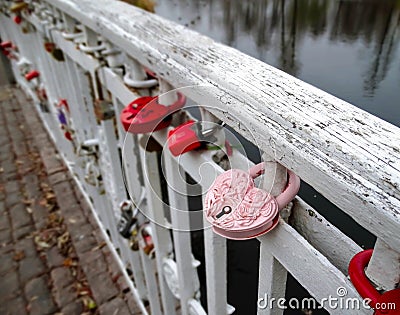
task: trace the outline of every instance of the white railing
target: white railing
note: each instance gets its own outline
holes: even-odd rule
[[[177,88],[196,104],[205,104],[202,117],[218,118],[259,147],[268,166],[267,173],[276,173],[275,177],[266,178],[263,183],[265,189],[279,190],[287,167],[379,239],[367,272],[374,281],[385,289],[392,289],[398,284],[400,241],[398,234],[400,226],[400,134],[399,129],[347,103],[248,56],[183,27],[118,1],[104,0],[46,0],[29,2],[29,10],[10,12],[11,1],[1,1],[1,40],[11,40],[18,50],[10,48],[14,73],[19,84],[33,98],[44,123],[79,185],[85,193],[132,290],[143,313],[148,314],[142,301],[149,300],[151,314],[205,314],[199,298],[199,281],[196,270],[198,263],[192,255],[190,236],[190,213],[185,193],[190,188],[181,175],[185,172],[201,185],[201,195],[205,194],[215,177],[224,171],[214,160],[216,151],[190,152],[176,159],[165,148],[162,155],[165,174],[159,174],[159,151],[139,145],[144,137],[125,133],[119,120],[119,114],[125,106],[140,95],[155,95]],[[283,218],[275,230],[258,238],[260,242],[259,297],[284,298],[287,272],[291,273],[311,295],[319,301],[330,296],[337,297],[337,288],[345,288],[348,298],[361,299],[346,275],[349,261],[361,248],[302,200],[296,197],[291,210],[290,225]],[[208,314],[231,314],[234,310],[227,302],[226,240],[216,234],[204,223],[204,234]],[[151,258],[140,244],[138,250],[132,250],[116,229],[121,202],[130,198],[150,220],[156,258]],[[140,89],[128,88],[123,79],[123,69],[130,74],[126,83],[138,84],[146,78],[143,66],[157,73],[159,88],[149,88],[153,83],[143,83]],[[66,99],[69,106],[69,129],[61,130],[59,122],[59,101]],[[94,105],[100,100],[111,106],[105,113],[115,114],[116,120],[95,118]],[[231,166],[244,169],[253,164],[237,149],[230,158]],[[44,42],[54,43],[63,53],[64,61],[55,60],[44,48]],[[164,148],[168,135],[165,128],[151,135]],[[39,78],[28,82],[22,74],[34,68],[40,72]],[[163,201],[163,176],[168,184],[169,208]],[[259,314],[282,314],[283,310],[277,308],[257,310]],[[39,86],[46,89],[48,101],[39,99],[36,92]],[[325,308],[332,314],[343,314],[343,310],[324,303]],[[372,314],[371,310],[349,310],[345,314]],[[159,98],[162,103],[171,104],[172,92]],[[21,24],[13,23],[14,15],[21,15]],[[72,133],[73,142],[65,139],[65,131]],[[134,283],[127,274],[126,267],[132,270]],[[386,266],[391,268],[383,272],[377,271]]]

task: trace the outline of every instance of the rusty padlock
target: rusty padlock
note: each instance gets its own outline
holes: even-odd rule
[[[349,275],[351,281],[358,292],[363,299],[368,299],[370,306],[375,310],[374,315],[396,315],[400,314],[400,288],[394,289],[380,294],[365,275],[365,270],[372,256],[373,250],[369,249],[356,254],[351,260],[349,266]]]
[[[248,172],[238,169],[232,169],[223,173],[216,178],[206,195],[204,205],[206,219],[212,224],[214,232],[229,239],[239,240],[255,238],[272,230],[277,224],[279,220],[279,211],[283,209],[296,195],[300,186],[300,178],[292,172],[288,170],[288,181],[286,186],[280,195],[275,198],[266,191],[255,187],[254,179],[264,173],[265,167],[265,163],[261,163],[252,167]]]
[[[58,48],[57,47],[53,42],[46,40],[45,39],[44,46],[45,50],[49,53],[50,53],[53,58],[57,61],[61,61],[59,62],[65,61],[64,54],[62,50]]]
[[[10,12],[16,14],[21,12],[28,7],[28,4],[26,2],[20,1],[15,1],[9,8]]]
[[[202,130],[202,126],[201,122],[197,122],[190,120],[174,129],[169,131],[167,140],[169,148],[173,156],[178,156],[187,152],[197,149],[204,148],[207,142],[215,143],[217,140],[213,135],[218,129],[222,127],[221,122],[210,128],[206,130]]]
[[[112,119],[115,115],[114,107],[113,106],[111,102],[106,100],[96,100],[94,103],[94,110],[96,117],[99,121],[104,120]]]
[[[125,130],[132,133],[137,134],[147,133],[159,130],[167,127],[171,124],[172,118],[172,114],[176,111],[180,110],[186,103],[186,98],[182,93],[177,93],[178,98],[176,102],[168,106],[158,103],[158,97],[151,97],[147,96],[138,98],[125,107],[121,113],[120,118],[122,124]]]

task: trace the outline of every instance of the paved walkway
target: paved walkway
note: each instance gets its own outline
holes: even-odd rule
[[[0,252],[0,314],[32,315],[59,314],[69,315],[74,314],[140,314],[126,285],[102,238],[88,206],[79,191],[73,183],[63,163],[57,158],[57,154],[31,104],[18,89],[11,87],[0,87]]]

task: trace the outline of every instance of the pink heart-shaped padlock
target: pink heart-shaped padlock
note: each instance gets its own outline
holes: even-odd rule
[[[261,163],[252,167],[248,172],[237,169],[231,169],[218,176],[208,191],[205,197],[205,211],[206,219],[212,224],[214,232],[226,238],[240,240],[254,238],[266,233],[273,229],[277,224],[279,220],[279,211],[285,207],[296,195],[300,186],[300,178],[292,172],[288,170],[288,182],[286,187],[282,193],[275,198],[266,191],[255,187],[254,179],[264,173],[265,163]]]

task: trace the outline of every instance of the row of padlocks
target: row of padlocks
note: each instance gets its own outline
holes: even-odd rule
[[[203,120],[199,122],[188,115],[182,115],[187,99],[183,93],[172,91],[167,104],[163,104],[157,90],[160,81],[156,74],[143,67],[135,60],[121,53],[121,51],[89,29],[76,24],[71,18],[65,15],[57,15],[42,3],[35,2],[14,1],[2,6],[2,12],[10,17],[24,35],[36,31],[29,18],[34,15],[43,25],[42,44],[47,57],[59,63],[64,63],[68,58],[53,39],[53,30],[61,31],[62,37],[75,45],[78,50],[88,55],[95,60],[103,67],[109,67],[120,77],[126,87],[147,95],[136,98],[115,115],[115,108],[99,82],[96,71],[91,74],[91,87],[94,99],[92,106],[96,122],[118,119],[124,131],[135,135],[150,134],[172,126],[169,130],[167,140],[167,148],[173,156],[178,157],[192,151],[200,153],[215,145],[222,149],[221,161],[232,154],[228,151],[233,150],[223,133],[223,122],[216,119],[211,125],[207,123],[202,110]],[[213,227],[214,232],[226,238],[237,240],[256,238],[274,229],[279,222],[279,213],[295,198],[300,186],[300,178],[289,170],[287,184],[279,196],[272,196],[266,191],[255,186],[254,180],[263,174],[265,165],[261,163],[245,171],[237,169],[228,170],[217,178],[208,190],[204,203],[205,217]],[[60,130],[66,141],[71,143],[76,159],[75,166],[79,168],[87,185],[94,187],[97,193],[103,194],[105,190],[100,161],[99,142],[97,138],[85,137],[80,130],[80,125],[75,121],[77,117],[74,101],[64,98],[59,98],[57,103],[52,104],[48,96],[48,87],[41,77],[42,69],[36,69],[34,63],[23,55],[12,40],[3,39],[0,47],[4,55],[10,59],[21,77],[36,96],[40,110],[44,113],[54,113]],[[140,251],[151,259],[155,258],[157,250],[154,243],[152,225],[139,209],[140,201],[125,200],[119,200],[119,215],[115,223],[117,232],[127,243],[130,249],[135,252]],[[371,299],[371,306],[400,300],[399,288],[381,295],[365,276],[364,269],[371,256],[371,250],[356,255],[350,264],[349,273],[352,281],[362,297]],[[177,267],[173,257],[164,261],[164,272],[169,275],[169,286],[174,295],[179,299],[179,290],[177,286]],[[375,314],[384,314],[382,310],[377,309]],[[199,288],[198,279],[194,273],[195,282]],[[198,304],[194,303],[193,309],[200,309]]]

